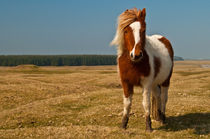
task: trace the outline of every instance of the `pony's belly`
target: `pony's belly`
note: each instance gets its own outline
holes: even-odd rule
[[[160,71],[157,76],[154,80],[154,84],[157,85],[157,84],[160,85],[167,80],[168,77],[170,73],[171,68],[166,68],[168,69],[162,70]]]
[[[154,84],[156,85],[160,85],[161,84],[167,79],[168,75],[166,76],[161,76],[155,79]]]

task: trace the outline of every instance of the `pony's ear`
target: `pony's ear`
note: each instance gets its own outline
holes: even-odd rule
[[[146,9],[144,7],[140,14],[140,18],[143,20],[145,20],[146,14]]]
[[[137,17],[140,18],[141,11],[140,8],[137,14]]]

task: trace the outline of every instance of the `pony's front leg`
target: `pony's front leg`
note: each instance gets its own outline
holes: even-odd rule
[[[124,129],[126,129],[129,118],[129,115],[131,107],[132,101],[133,89],[133,85],[130,84],[125,82],[122,82],[122,84],[124,91],[124,96],[123,98],[124,108],[122,122],[121,128],[122,127]]]
[[[150,103],[150,96],[151,90],[147,88],[144,88],[143,91],[143,103],[142,101],[145,112],[146,126],[146,131],[152,132],[151,122],[150,113],[150,106],[151,108]]]

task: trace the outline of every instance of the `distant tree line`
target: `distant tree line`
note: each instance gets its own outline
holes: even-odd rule
[[[115,55],[4,55],[0,56],[0,66],[15,66],[25,64],[31,64],[39,66],[78,66],[85,65],[89,66],[96,65],[116,65],[117,62],[116,61],[117,56]]]
[[[1,56],[0,57],[0,66],[14,66],[26,64],[31,64],[39,66],[80,66],[84,65],[88,66],[99,65],[116,65],[117,63],[117,56],[115,55],[3,55]],[[180,57],[174,57],[175,60],[184,60]]]

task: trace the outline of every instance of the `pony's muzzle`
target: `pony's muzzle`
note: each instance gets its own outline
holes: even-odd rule
[[[138,61],[143,57],[143,53],[141,51],[138,55],[134,55],[132,52],[130,55],[132,61]]]

